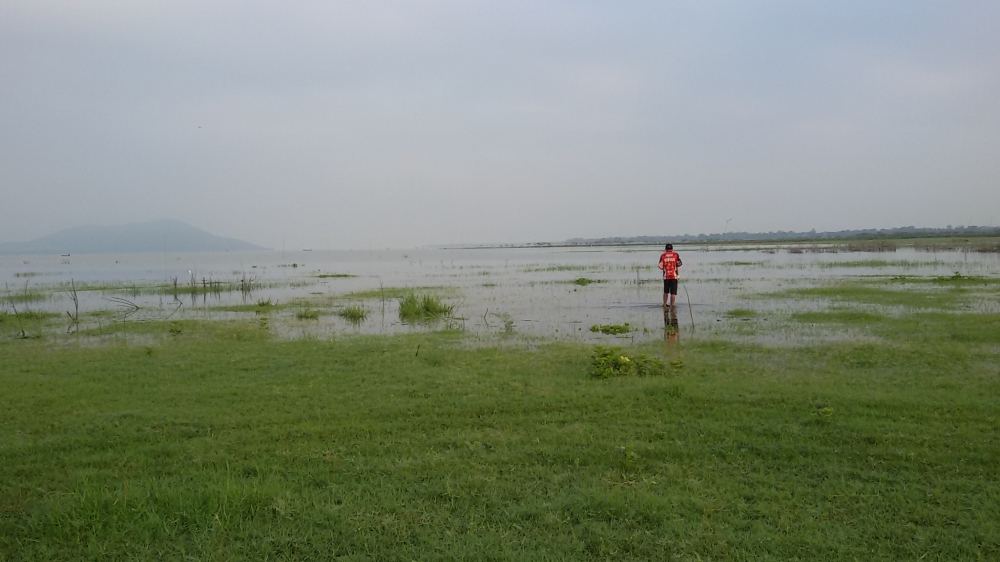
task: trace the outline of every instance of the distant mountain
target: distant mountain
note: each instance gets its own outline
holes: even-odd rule
[[[150,222],[111,226],[85,226],[66,229],[31,241],[0,243],[0,254],[53,254],[171,252],[206,252],[260,250],[264,248],[245,241],[217,236],[183,222],[172,220],[160,220]]]

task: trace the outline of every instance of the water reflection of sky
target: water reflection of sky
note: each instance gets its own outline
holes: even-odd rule
[[[132,319],[193,318],[223,319],[253,317],[254,313],[220,311],[217,307],[265,300],[293,306],[269,313],[271,328],[284,335],[325,337],[342,333],[396,333],[427,328],[400,323],[396,299],[369,298],[357,301],[345,297],[351,292],[406,287],[439,294],[456,307],[451,324],[473,334],[505,333],[586,341],[613,341],[617,338],[590,332],[592,324],[628,323],[636,329],[625,340],[645,340],[664,337],[664,319],[660,307],[662,286],[655,266],[660,247],[601,248],[427,249],[404,251],[333,251],[208,254],[146,254],[58,256],[0,256],[0,273],[5,295],[56,289],[45,299],[25,303],[33,309],[61,312],[72,306],[65,284],[115,284],[113,289],[80,292],[80,310],[85,313],[100,310],[120,311],[110,297],[125,297],[141,307]],[[709,336],[722,332],[738,335],[747,323],[727,318],[726,311],[749,308],[759,314],[752,322],[767,321],[768,317],[826,306],[822,301],[803,299],[771,299],[760,295],[785,289],[896,276],[1000,276],[1000,255],[957,251],[928,252],[904,248],[893,252],[791,252],[767,247],[739,250],[700,247],[679,249],[684,263],[678,306],[678,329],[686,336]],[[182,289],[193,280],[234,284],[251,279],[256,289],[249,295],[236,291],[191,295]],[[350,303],[360,303],[370,312],[367,320],[355,325],[331,312]],[[176,280],[180,288],[176,300],[172,294],[152,294],[144,287],[171,284]],[[309,308],[324,311],[317,320],[297,320],[295,310]],[[975,310],[997,312],[996,301],[977,303]],[[581,277],[595,282],[585,285],[573,283]],[[353,277],[319,277],[324,274],[347,274]]]

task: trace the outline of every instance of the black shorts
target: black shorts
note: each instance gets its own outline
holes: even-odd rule
[[[664,279],[664,293],[676,295],[678,288],[678,279]]]

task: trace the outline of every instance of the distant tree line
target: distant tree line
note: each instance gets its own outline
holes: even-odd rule
[[[628,236],[593,238],[573,238],[560,243],[538,243],[533,245],[639,245],[660,244],[668,241],[675,243],[751,242],[772,241],[797,241],[908,238],[949,237],[975,237],[1000,236],[1000,226],[949,226],[942,228],[907,226],[892,228],[870,229],[859,229],[819,232],[812,230],[808,231],[734,232],[699,234],[683,234],[648,236]]]

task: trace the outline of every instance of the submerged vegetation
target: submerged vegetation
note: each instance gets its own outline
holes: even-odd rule
[[[302,320],[317,320],[320,316],[320,311],[312,308],[304,308],[296,312],[296,318]]]

